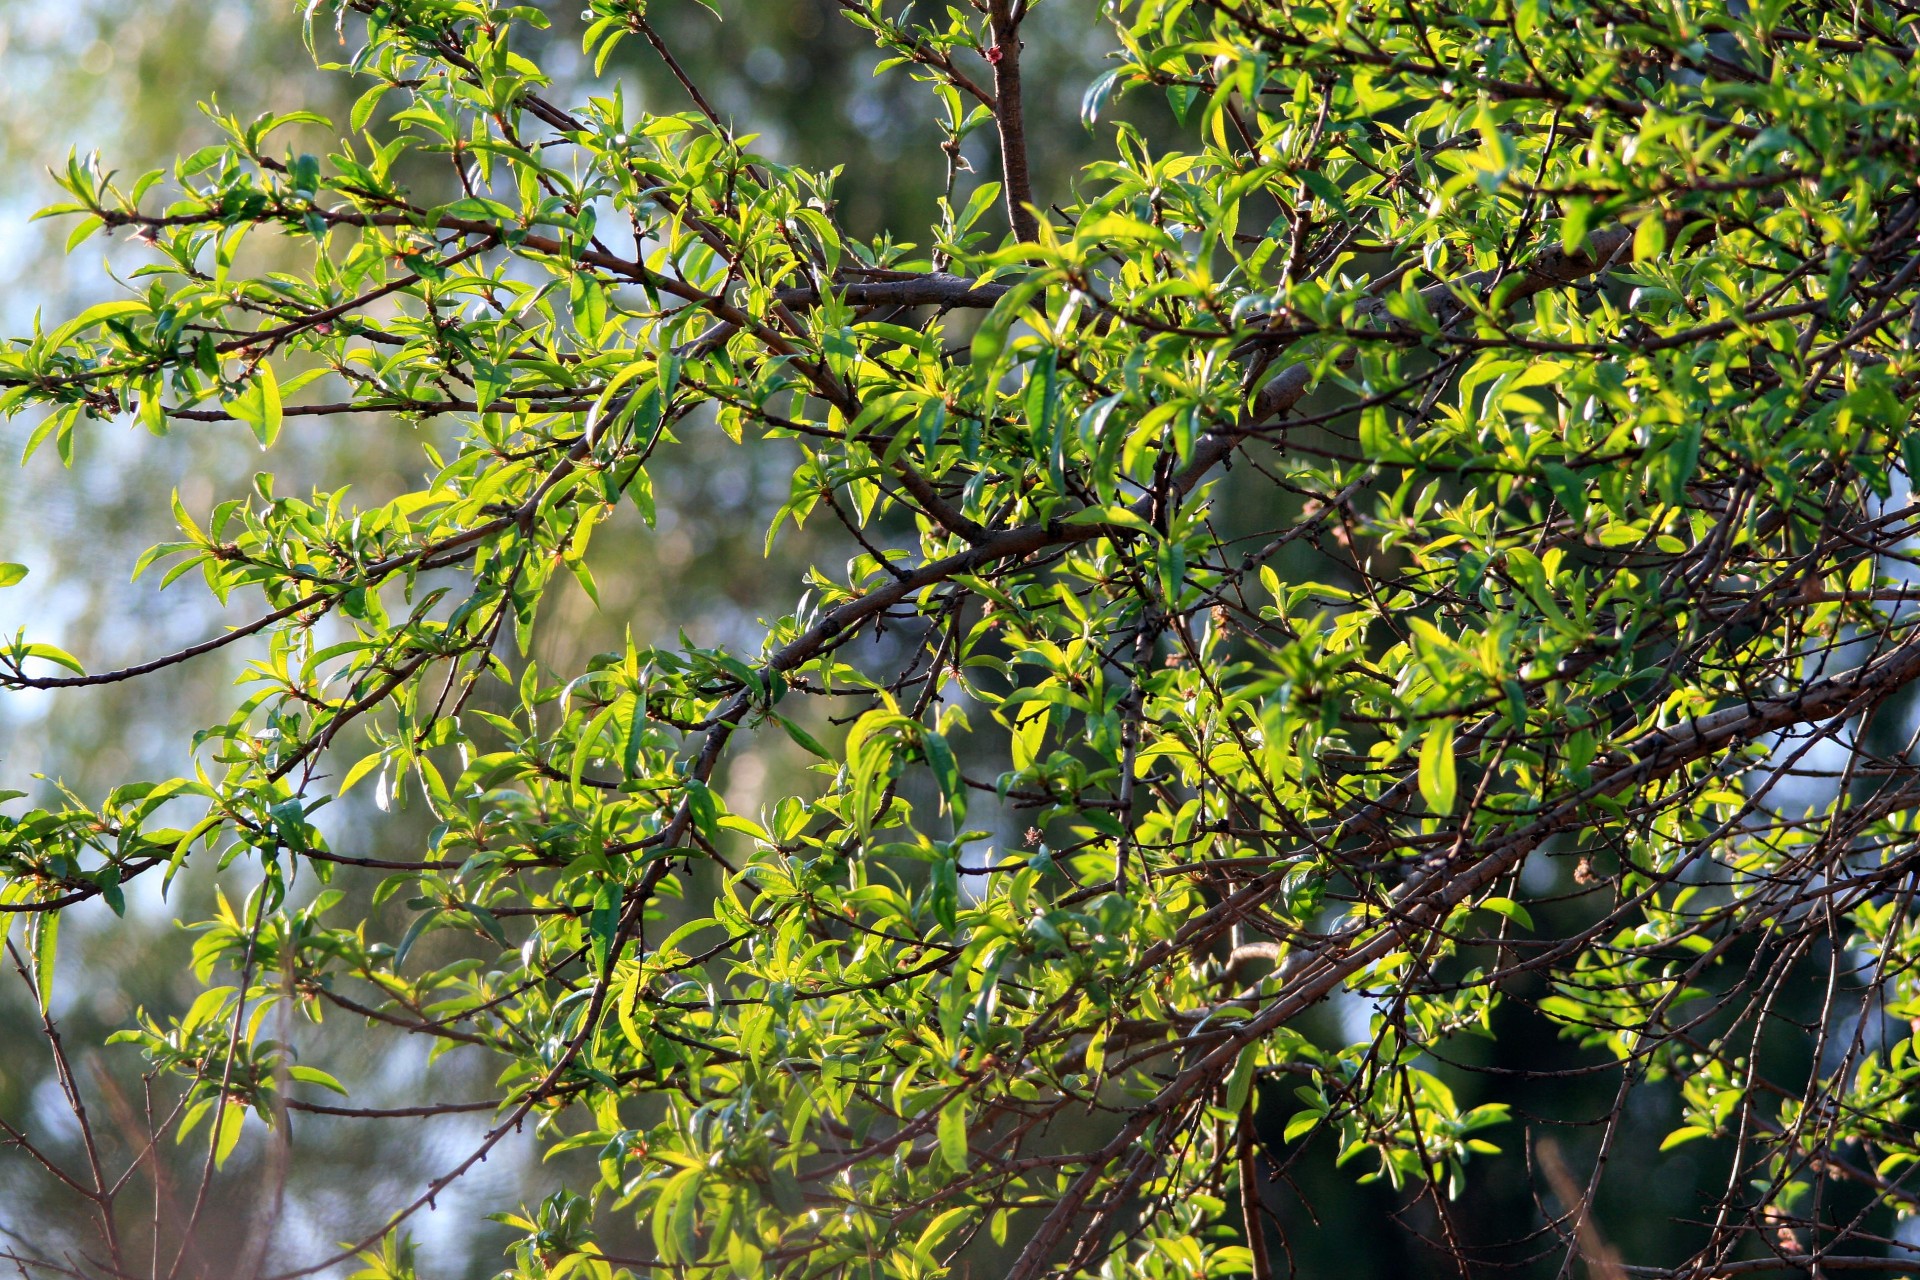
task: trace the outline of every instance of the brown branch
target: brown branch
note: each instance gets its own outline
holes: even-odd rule
[[[1254,1101],[1250,1097],[1239,1118],[1237,1131],[1239,1190],[1246,1242],[1251,1258],[1251,1274],[1254,1280],[1274,1280],[1275,1274],[1266,1237],[1264,1213],[1258,1175],[1258,1140],[1254,1123]]]
[[[1009,285],[997,283],[980,284],[972,279],[936,272],[917,278],[837,284],[830,291],[835,298],[859,307],[936,305],[943,307],[991,307],[1008,291]],[[793,307],[810,307],[820,303],[819,291],[810,286],[778,290],[774,296],[781,304]]]
[[[387,1108],[357,1108],[287,1099],[285,1106],[289,1111],[337,1117],[371,1119],[418,1118],[496,1110],[505,1104],[505,1100],[496,1099],[461,1103],[435,1103]]]
[[[1798,1253],[1746,1260],[1710,1263],[1674,1268],[1622,1265],[1620,1269],[1628,1275],[1656,1280],[1720,1280],[1724,1277],[1779,1271],[1809,1272],[1816,1275],[1822,1270],[1896,1271],[1909,1272],[1916,1268],[1916,1258],[1884,1257]]]
[[[157,671],[219,649],[247,637],[325,600],[327,592],[314,592],[280,609],[275,610],[223,634],[149,661],[97,674],[59,677],[29,677],[6,653],[0,653],[0,665],[10,668],[10,672],[0,671],[0,689],[42,689],[95,686],[120,682]]]
[[[996,100],[993,110],[1000,139],[1003,168],[1004,194],[1011,228],[1017,240],[1032,241],[1038,238],[1038,221],[1032,210],[1034,200],[1031,185],[1023,114],[1018,31],[1021,17],[1013,12],[1013,0],[990,0],[989,12],[990,30],[994,43],[987,55],[993,68]]]

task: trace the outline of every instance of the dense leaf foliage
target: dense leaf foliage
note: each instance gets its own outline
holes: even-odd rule
[[[1080,107],[1104,158],[1059,175],[1026,142],[1044,68],[1022,65],[1023,0],[944,11],[840,0],[942,121],[945,198],[927,225],[857,238],[836,215],[847,173],[794,169],[729,129],[689,78],[682,113],[637,113],[616,84],[569,105],[514,44],[540,9],[459,0],[353,0],[310,7],[309,45],[365,87],[347,118],[209,115],[225,139],[130,181],[76,156],[63,174],[72,245],[125,230],[147,245],[123,292],[0,352],[0,411],[32,418],[29,455],[125,419],[150,431],[228,429],[248,449],[358,414],[448,426],[405,493],[282,492],[272,476],[198,511],[133,568],[256,609],[255,620],[133,668],[95,672],[16,621],[0,650],[0,688],[53,691],[148,677],[221,649],[247,655],[231,716],[192,735],[194,771],[0,817],[9,954],[35,989],[53,1054],[61,913],[161,881],[195,929],[200,1000],[120,1033],[155,1070],[163,1130],[207,1144],[204,1171],[150,1234],[155,1270],[179,1274],[206,1201],[241,1143],[289,1143],[296,1111],[407,1125],[479,1109],[491,1127],[378,1235],[302,1265],[411,1275],[408,1221],[518,1129],[597,1156],[597,1182],[509,1215],[513,1276],[937,1276],[964,1262],[1003,1275],[1275,1276],[1286,1263],[1263,1202],[1272,1175],[1321,1155],[1429,1201],[1435,1238],[1469,1269],[1495,1248],[1452,1222],[1482,1163],[1535,1153],[1504,1102],[1463,1099],[1464,1064],[1517,1019],[1548,1019],[1616,1093],[1584,1187],[1543,1144],[1538,1253],[1615,1260],[1587,1203],[1613,1164],[1696,1143],[1721,1179],[1689,1257],[1634,1259],[1673,1276],[1885,1259],[1893,1212],[1914,1207],[1915,765],[1905,690],[1920,676],[1909,546],[1920,441],[1909,428],[1920,344],[1920,35],[1907,5],[1479,0],[1394,4],[1117,0],[1103,11],[1117,52]],[[745,643],[638,634],[577,670],[539,661],[544,599],[637,568],[596,559],[595,528],[658,515],[650,467],[700,433],[788,460],[791,484],[764,514],[767,547],[828,531],[787,612]],[[301,1027],[325,1016],[381,1023],[486,1062],[496,1095],[385,1111],[325,1101],[356,1086],[300,1059]],[[125,1275],[142,1152],[124,1178],[97,1155],[78,1079],[61,1070],[90,1162],[44,1165],[96,1210],[99,1248],[61,1273]],[[338,848],[321,808],[338,797],[430,812],[431,839],[403,860]],[[598,64],[630,39],[677,65],[637,0],[592,0],[585,52]],[[790,796],[736,812],[728,769],[747,752],[788,771]],[[228,872],[212,902],[176,874],[211,862]],[[1652,1140],[1622,1120],[1639,1097],[1662,1114]]]

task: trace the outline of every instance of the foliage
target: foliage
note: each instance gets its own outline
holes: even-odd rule
[[[1635,1097],[1673,1110],[1651,1146],[1706,1145],[1723,1183],[1679,1275],[1744,1257],[1758,1270],[1883,1252],[1893,1211],[1913,1207],[1914,796],[1905,692],[1920,674],[1910,603],[1920,100],[1912,16],[1901,6],[1469,0],[1397,6],[1135,0],[1106,8],[1118,53],[1080,108],[1104,154],[1035,200],[1019,3],[907,13],[842,1],[943,119],[942,201],[927,227],[856,237],[836,215],[849,174],[790,167],[727,128],[689,77],[684,113],[636,113],[617,84],[569,106],[515,44],[540,9],[456,0],[353,0],[310,9],[309,45],[364,87],[342,128],[316,114],[210,115],[225,140],[128,181],[77,155],[63,173],[71,246],[124,229],[148,243],[124,293],[5,348],[0,406],[64,459],[97,423],[224,424],[251,449],[361,413],[455,425],[421,485],[385,499],[275,484],[192,511],[134,567],[258,609],[254,621],[135,667],[98,672],[24,628],[0,652],[0,687],[52,691],[151,677],[220,649],[248,653],[242,699],[192,739],[193,775],[41,800],[0,824],[10,954],[34,989],[54,1055],[61,914],[212,862],[241,890],[190,903],[200,1000],[119,1033],[175,1091],[163,1128],[208,1146],[178,1219],[153,1225],[154,1266],[177,1274],[230,1157],[251,1139],[292,1154],[294,1112],[398,1123],[483,1109],[486,1135],[374,1235],[304,1265],[411,1275],[410,1221],[519,1128],[596,1157],[597,1181],[512,1213],[511,1275],[937,1276],[961,1263],[1035,1275],[1278,1275],[1262,1183],[1317,1153],[1425,1199],[1440,1242],[1468,1265],[1496,1244],[1462,1235],[1451,1207],[1487,1161],[1528,1147],[1505,1102],[1467,1099],[1459,1065],[1524,1018],[1550,1019],[1618,1089],[1587,1188],[1544,1150],[1547,1245],[1617,1263],[1587,1209]],[[534,657],[555,593],[597,594],[596,528],[658,516],[652,473],[687,438],[714,433],[790,461],[791,486],[764,514],[766,545],[833,530],[794,607],[745,645],[638,634],[577,670]],[[496,1095],[385,1111],[325,1101],[356,1086],[299,1059],[302,1030],[328,1015],[381,1023],[490,1064]],[[61,1068],[88,1162],[42,1161],[97,1212],[95,1274],[127,1273],[131,1183],[101,1161],[74,1075]],[[321,808],[367,795],[432,814],[428,843],[401,861],[336,848]],[[810,762],[779,802],[746,813],[726,770],[746,752]],[[590,59],[634,40],[677,62],[634,0],[591,0]],[[1318,1016],[1330,999],[1368,1018],[1357,1036]],[[302,265],[256,269],[265,237]],[[602,1247],[625,1222],[644,1257]],[[998,179],[967,163],[991,137]]]

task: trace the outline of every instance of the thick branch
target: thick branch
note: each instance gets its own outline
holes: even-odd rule
[[[1020,241],[1032,241],[1038,237],[1038,221],[1031,209],[1034,203],[1030,180],[1021,92],[1019,18],[1013,11],[1013,0],[990,0],[990,27],[994,44],[988,55],[994,71],[996,101],[993,108],[999,135],[1003,165],[1004,195],[1012,232]]]
[[[856,307],[891,306],[992,307],[1007,291],[1009,285],[993,283],[983,285],[967,278],[940,273],[923,277],[842,284],[831,289],[832,296]],[[811,285],[777,291],[775,297],[781,304],[794,307],[807,307],[820,304],[820,292]]]

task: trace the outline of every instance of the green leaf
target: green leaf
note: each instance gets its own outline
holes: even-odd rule
[[[697,1228],[700,1194],[705,1178],[705,1169],[696,1167],[683,1170],[669,1179],[655,1204],[651,1225],[655,1247],[662,1259],[672,1263],[692,1261],[698,1254]]]
[[[110,320],[148,312],[147,303],[132,299],[117,299],[96,304],[86,309],[63,325],[48,338],[48,346],[55,348],[61,347],[79,335]]]
[[[967,1108],[965,1094],[960,1094],[949,1100],[942,1108],[937,1121],[937,1136],[942,1159],[953,1172],[963,1175],[969,1171],[971,1162],[967,1139]]]
[[[1283,1141],[1292,1142],[1313,1131],[1326,1117],[1325,1112],[1311,1109],[1299,1112],[1290,1118],[1283,1131]]]
[[[228,1101],[220,1107],[212,1138],[215,1168],[222,1168],[236,1147],[242,1132],[248,1108],[244,1103],[237,1101]]]
[[[1429,728],[1421,742],[1418,765],[1418,787],[1430,810],[1437,814],[1451,814],[1456,800],[1457,779],[1454,749],[1455,735],[1455,721],[1447,720],[1436,723]]]
[[[813,736],[789,719],[774,712],[773,717],[792,740],[806,751],[822,759],[830,760],[834,758]]]
[[[318,1085],[346,1097],[349,1091],[331,1074],[318,1068],[302,1065],[294,1065],[287,1068],[289,1078],[296,1081]]]
[[[1226,1110],[1237,1115],[1243,1113],[1251,1095],[1252,1085],[1255,1078],[1260,1046],[1259,1039],[1253,1039],[1242,1047],[1227,1082],[1224,1105]]]
[[[964,821],[967,810],[967,787],[952,749],[942,734],[931,729],[924,729],[922,733],[922,740],[929,765],[957,826]]]
[[[36,658],[53,663],[81,676],[86,674],[85,669],[75,657],[58,647],[43,643],[31,643],[23,646],[16,646],[13,651],[16,656],[22,659]]]
[[[956,231],[965,232],[990,208],[998,202],[1002,186],[1000,182],[990,181],[981,183],[970,196],[965,207],[956,218]]]
[[[1690,1125],[1678,1128],[1670,1132],[1660,1144],[1659,1150],[1663,1152],[1698,1138],[1713,1136],[1713,1129]]]
[[[618,928],[622,906],[621,886],[617,882],[609,880],[601,883],[596,890],[593,907],[589,917],[589,931],[592,938],[597,967],[604,970],[607,964]]]
[[[201,1027],[210,1024],[224,1009],[234,991],[232,986],[219,986],[203,991],[193,1002],[179,1023],[182,1034],[189,1034]]]
[[[351,131],[358,133],[365,129],[380,101],[392,86],[386,83],[381,83],[373,86],[360,95],[351,108],[349,120]]]
[[[29,930],[36,992],[42,1012],[51,1010],[54,986],[61,915],[57,912],[42,912],[35,915]]]
[[[1087,525],[1111,526],[1157,537],[1159,532],[1147,521],[1132,511],[1123,506],[1102,506],[1082,509],[1065,518],[1061,523],[1074,526]]]
[[[1900,449],[1902,464],[1907,476],[1911,488],[1920,491],[1920,431],[1909,426],[1900,434]]]
[[[64,251],[69,254],[76,248],[100,230],[104,224],[100,217],[87,217],[77,224],[66,240]]]
[[[343,796],[355,785],[383,763],[387,757],[384,751],[375,751],[363,757],[351,766],[336,790],[336,795]]]
[[[253,378],[242,392],[225,403],[227,412],[250,428],[263,449],[269,448],[277,438],[283,421],[283,409],[278,381],[270,363],[263,360],[257,367]]]
[[[0,588],[12,586],[23,580],[29,573],[27,566],[13,562],[0,561]]]
[[[1534,927],[1531,916],[1524,906],[1511,898],[1503,897],[1489,897],[1480,901],[1476,904],[1479,908],[1493,912],[1512,921],[1521,927],[1530,930]]]
[[[705,839],[711,842],[718,839],[720,829],[718,823],[720,808],[719,799],[707,784],[697,779],[689,779],[686,783],[686,801],[695,830]]]
[[[1667,243],[1665,218],[1656,210],[1642,217],[1637,224],[1632,251],[1635,261],[1648,261],[1658,258],[1665,250]]]

